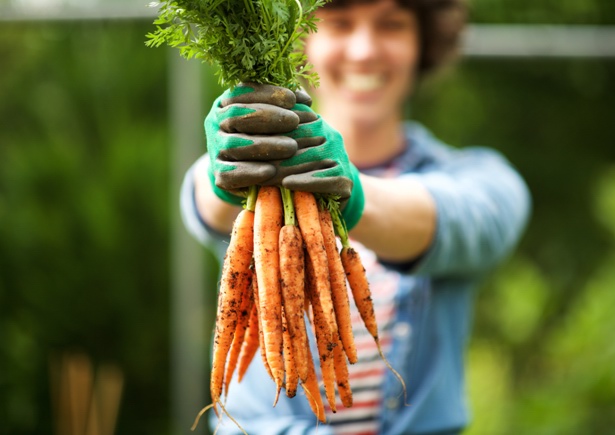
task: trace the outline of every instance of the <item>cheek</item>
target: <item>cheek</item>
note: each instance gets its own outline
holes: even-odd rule
[[[406,42],[402,44],[395,44],[391,47],[389,47],[390,61],[397,73],[397,78],[401,81],[405,81],[408,88],[410,88],[415,78],[419,60],[419,53],[418,42],[414,41],[410,43]]]
[[[317,34],[309,36],[306,42],[305,50],[309,63],[313,66],[315,71],[321,76],[326,75],[331,68],[336,64],[339,57],[336,53],[335,45],[331,39],[321,37]]]

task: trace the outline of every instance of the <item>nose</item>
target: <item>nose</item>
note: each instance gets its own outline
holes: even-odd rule
[[[379,54],[378,39],[375,31],[368,26],[357,26],[347,38],[346,55],[348,60],[357,61],[355,62],[368,61],[373,59]]]

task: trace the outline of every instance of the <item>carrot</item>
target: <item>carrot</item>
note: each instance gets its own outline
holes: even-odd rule
[[[261,357],[263,364],[271,379],[275,381],[275,380],[268,362],[267,360],[262,323],[262,318],[260,314],[260,304],[258,284],[258,280],[254,278],[253,282],[254,288],[254,297],[255,301],[257,322],[258,336],[258,347],[260,350]]]
[[[259,336],[258,313],[256,300],[251,306],[249,322],[245,333],[244,342],[239,356],[238,379],[240,383],[255,354],[259,347]]]
[[[349,408],[353,406],[353,400],[352,391],[349,382],[349,376],[348,367],[346,364],[346,357],[340,340],[337,345],[333,349],[333,354],[335,373],[336,381],[340,398],[344,407]]]
[[[351,323],[350,308],[345,273],[337,247],[335,233],[330,211],[326,207],[319,210],[319,216],[322,233],[328,261],[332,300],[334,306],[336,318],[342,345],[349,362],[353,364],[357,362],[357,355]]]
[[[275,403],[283,384],[284,372],[282,326],[282,299],[280,281],[279,250],[278,240],[282,224],[283,213],[281,195],[279,189],[273,186],[263,186],[259,190],[256,202],[254,224],[254,265],[259,291],[259,313],[261,317],[265,355],[277,388]]]
[[[301,382],[301,385],[305,392],[309,404],[313,412],[322,423],[326,422],[326,419],[324,411],[324,405],[320,394],[318,382],[313,359],[311,352],[309,348],[309,343],[306,341],[305,345],[307,349],[308,357],[306,361],[308,369],[308,375],[306,380]]]
[[[378,329],[369,284],[358,252],[350,246],[344,246],[341,251],[340,256],[345,273],[353,295],[353,297],[366,328],[375,340],[378,340]]]
[[[327,256],[318,214],[318,206],[313,193],[296,191],[294,193],[296,213],[300,229],[308,256],[308,260],[314,272],[314,285],[312,289],[322,308],[325,323],[330,339],[338,334],[338,329],[332,300]]]
[[[360,258],[359,253],[350,246],[346,245],[342,249],[340,256],[356,305],[367,330],[374,339],[381,357],[387,366],[402,384],[404,395],[406,398],[406,386],[404,381],[400,374],[390,365],[382,350],[378,334],[378,330],[371,293],[365,271]]]
[[[320,300],[314,290],[316,286],[316,277],[314,271],[310,262],[306,262],[306,271],[310,300],[312,307],[314,319],[314,329],[319,356],[321,372],[325,390],[325,394],[332,411],[336,413],[335,388],[335,373],[333,355],[333,349],[339,341],[339,336],[333,342],[329,333],[326,321]]]
[[[224,389],[227,395],[228,393],[228,389],[238,361],[239,356],[243,346],[249,321],[254,299],[252,285],[248,285],[245,289],[245,293],[242,297],[241,305],[238,314],[238,319],[228,359],[224,383]],[[253,277],[251,277],[250,282],[251,282]]]
[[[331,213],[332,220],[335,230],[339,236],[342,244],[342,249],[340,253],[341,262],[356,305],[362,319],[367,330],[374,339],[378,349],[380,356],[386,365],[401,383],[403,389],[404,397],[407,398],[407,391],[405,383],[402,377],[390,364],[383,352],[379,338],[378,330],[371,292],[365,270],[359,254],[350,244],[348,232],[337,202],[333,200],[329,200],[327,206]]]
[[[237,324],[238,312],[241,302],[241,298],[249,284],[252,273],[250,266],[252,261],[254,220],[256,214],[245,208],[239,214],[234,223],[230,241],[222,268],[217,315],[214,337],[213,359],[210,386],[212,400],[214,405],[218,402],[221,395],[226,361]]]
[[[283,333],[284,355],[286,378],[285,385],[286,393],[289,398],[293,398],[296,394],[299,378],[297,367],[298,360],[295,356],[293,349],[293,345],[285,317],[284,312],[283,313]]]
[[[291,192],[287,189],[281,188],[284,210],[285,223],[280,232],[279,242],[280,264],[280,273],[284,312],[291,344],[291,349],[297,364],[297,369],[300,379],[305,381],[307,377],[307,366],[303,363],[307,358],[307,351],[304,344],[307,339],[307,332],[304,319],[305,295],[304,291],[305,281],[303,241],[300,230],[296,225],[296,221]]]

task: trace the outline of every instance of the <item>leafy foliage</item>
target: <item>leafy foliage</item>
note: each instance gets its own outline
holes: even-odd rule
[[[159,14],[154,23],[157,27],[156,31],[148,33],[146,45],[156,47],[166,44],[179,49],[182,56],[188,59],[197,58],[217,66],[220,83],[231,88],[242,81],[280,85],[293,89],[299,86],[299,77],[315,85],[318,77],[313,73],[301,48],[301,36],[316,29],[316,20],[312,12],[324,4],[323,0],[170,0],[161,2]]]

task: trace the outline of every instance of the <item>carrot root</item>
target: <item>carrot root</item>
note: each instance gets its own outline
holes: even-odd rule
[[[352,364],[356,363],[358,358],[353,335],[350,312],[350,307],[346,282],[346,276],[341,259],[340,254],[337,249],[336,239],[331,214],[328,209],[325,208],[319,211],[319,217],[328,263],[331,287],[331,293],[340,339],[349,362]]]
[[[255,216],[253,212],[246,210],[242,210],[235,221],[228,250],[223,264],[214,337],[214,350],[210,386],[212,400],[214,404],[218,402],[222,392],[227,356],[232,343],[232,338],[237,325],[238,312],[241,302],[241,298],[246,292],[252,273],[250,268],[253,250],[254,220]]]
[[[259,290],[259,304],[266,358],[272,373],[277,389],[277,397],[283,385],[284,375],[282,324],[282,298],[280,284],[279,247],[279,234],[282,227],[282,221],[283,211],[280,190],[273,186],[264,186],[259,189],[255,208],[254,235],[254,264]]]

